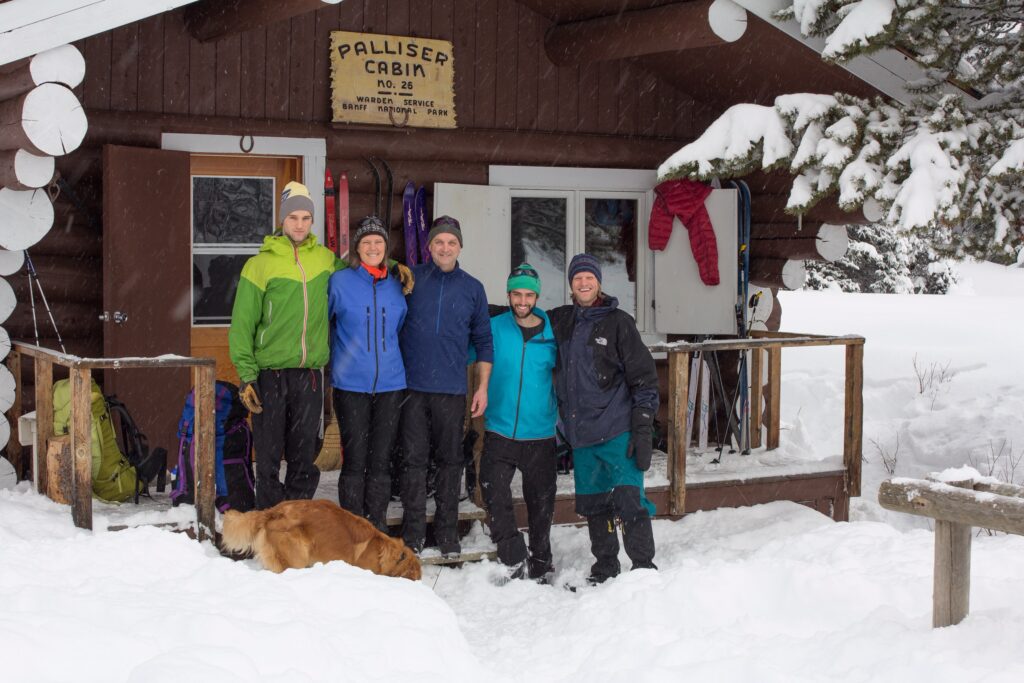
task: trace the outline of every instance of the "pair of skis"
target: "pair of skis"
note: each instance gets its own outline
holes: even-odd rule
[[[430,256],[428,243],[429,225],[426,215],[426,192],[424,187],[417,188],[413,182],[409,181],[405,187],[403,194],[403,231],[406,249],[406,265],[424,264],[430,262]]]
[[[346,257],[349,249],[349,200],[348,177],[346,172],[342,172],[339,178],[337,191],[329,167],[325,171],[325,183],[324,187],[325,203],[325,227],[327,247],[340,258]]]

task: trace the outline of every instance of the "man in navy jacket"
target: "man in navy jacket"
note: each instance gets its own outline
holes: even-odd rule
[[[442,216],[434,220],[427,240],[432,262],[413,267],[416,287],[407,299],[408,311],[400,338],[406,373],[408,393],[402,416],[401,439],[404,461],[402,477],[403,541],[417,553],[425,543],[427,468],[432,446],[438,465],[436,482],[434,532],[440,550],[446,557],[461,554],[461,546],[457,533],[458,505],[463,459],[461,448],[467,389],[466,368],[470,343],[475,347],[477,355],[477,389],[472,398],[471,412],[474,417],[482,415],[487,407],[488,385],[493,357],[493,347],[485,292],[482,284],[459,267],[457,260],[463,246],[461,227],[456,219]]]
[[[643,493],[643,476],[651,464],[653,419],[658,407],[658,381],[654,362],[631,317],[617,307],[617,299],[601,291],[601,268],[595,256],[580,254],[571,259],[568,276],[574,303],[549,311],[558,347],[555,384],[564,435],[573,449],[577,513],[587,518],[592,551],[596,559],[589,580],[596,584],[619,574],[618,541],[614,518],[622,519],[623,544],[634,569],[656,568],[653,561],[655,551],[650,516],[655,510]]]
[[[511,568],[511,578],[543,579],[553,569],[550,536],[556,490],[556,456],[555,431],[557,407],[552,377],[557,353],[555,338],[546,314],[535,307],[542,287],[536,269],[525,263],[513,270],[506,283],[510,310],[492,318],[490,323],[494,344],[494,365],[489,387],[489,400],[485,414],[485,435],[480,467],[480,478],[483,495],[491,518],[490,535],[496,545],[499,560]],[[511,483],[517,467],[522,474],[523,495],[527,506],[529,531],[529,553],[522,533],[518,530],[513,510]]]

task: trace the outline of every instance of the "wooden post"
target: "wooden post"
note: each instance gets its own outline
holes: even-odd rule
[[[74,461],[73,471],[74,489],[72,505],[72,515],[75,526],[92,530],[92,487],[91,420],[91,369],[87,368],[72,368],[70,372],[72,389],[71,412],[71,449]]]
[[[21,480],[24,476],[26,470],[22,447],[19,440],[18,427],[18,421],[23,412],[23,391],[21,369],[21,354],[16,350],[11,350],[6,362],[8,368],[15,379],[15,394],[14,401],[9,411],[9,421],[11,428],[9,440],[6,446],[7,452],[15,471],[16,480]]]
[[[972,526],[947,520],[936,519],[935,526],[934,575],[933,580],[933,628],[939,628],[958,624],[969,614],[970,581],[970,570]],[[972,489],[972,481],[945,483],[962,488]]]
[[[863,416],[863,344],[851,344],[846,346],[845,379],[844,451],[844,466],[847,472],[849,496],[861,496],[862,440]]]
[[[683,351],[668,351],[669,364],[668,415],[670,427],[668,442],[669,455],[668,462],[668,475],[670,483],[670,511],[672,515],[683,515],[685,511],[686,483],[686,456],[689,436],[686,431],[686,426],[690,363],[690,353]]]
[[[197,532],[198,540],[213,540],[215,536],[215,409],[214,401],[215,383],[215,366],[197,366],[194,371],[195,412],[196,420],[194,431],[194,440],[196,459],[195,495],[198,527]]]
[[[766,404],[767,422],[767,433],[766,446],[767,450],[778,449],[780,442],[780,411],[781,389],[781,346],[770,346],[768,350],[768,391]]]
[[[53,366],[52,361],[36,356],[34,363],[34,380],[36,416],[36,440],[33,448],[35,469],[33,473],[34,481],[38,492],[45,495],[47,491],[46,455],[49,440],[53,435]]]
[[[758,448],[762,447],[761,426],[763,394],[763,376],[762,367],[763,349],[751,349],[750,378],[750,442],[751,448]]]

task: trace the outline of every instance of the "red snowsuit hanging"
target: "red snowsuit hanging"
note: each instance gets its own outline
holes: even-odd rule
[[[704,184],[686,179],[664,181],[655,188],[656,197],[649,222],[649,245],[652,250],[662,250],[666,247],[672,230],[674,217],[678,217],[688,231],[691,249],[697,263],[701,280],[705,285],[718,285],[719,281],[717,243],[710,219],[704,204],[712,189]]]

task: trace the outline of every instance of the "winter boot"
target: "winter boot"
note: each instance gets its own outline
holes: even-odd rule
[[[618,559],[619,544],[613,517],[609,515],[597,515],[588,517],[588,529],[590,537],[592,553],[597,560],[592,566],[590,575],[587,579],[588,583],[597,584],[619,575],[620,565]]]

